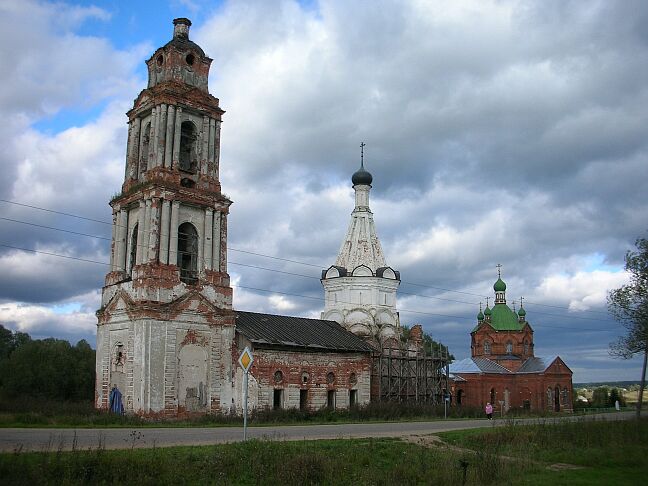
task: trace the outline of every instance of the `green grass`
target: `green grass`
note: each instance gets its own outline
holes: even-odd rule
[[[37,400],[0,400],[0,427],[192,427],[242,425],[242,416],[216,414],[208,414],[181,420],[157,420],[145,419],[132,415],[120,416],[103,411],[96,411],[90,402],[79,402],[75,403]],[[250,411],[249,421],[250,425],[284,425],[369,422],[433,420],[443,418],[444,414],[443,406],[419,404],[371,403],[367,405],[347,410],[334,410],[324,409],[308,412],[295,409],[282,409],[278,410],[264,409]],[[483,417],[483,412],[479,409],[464,407],[449,409],[449,419]]]
[[[385,439],[369,440],[346,440],[283,442],[249,441],[245,443],[200,447],[182,447],[163,449],[138,449],[122,451],[89,451],[7,454],[0,455],[0,476],[5,484],[31,483],[48,484],[110,483],[116,482],[138,484],[231,484],[254,485],[258,484],[287,485],[321,484],[342,485],[355,484],[398,485],[421,484],[462,484],[462,472],[457,457],[447,451],[426,448],[396,440]],[[493,473],[490,468],[474,469],[468,472],[469,484],[498,483],[504,477],[511,477],[519,467],[505,464]]]
[[[262,485],[300,485],[315,484],[338,485],[412,485],[416,484],[471,485],[546,485],[608,485],[641,484],[648,471],[648,420],[636,421],[546,424],[530,426],[509,425],[487,429],[441,433],[445,440],[466,450],[433,447],[429,448],[395,439],[369,439],[275,442],[252,440],[247,442],[212,446],[139,449],[109,451],[103,450],[61,452],[54,449],[47,452],[0,454],[0,476],[4,484],[75,484],[92,483]],[[556,462],[584,466],[576,470],[551,470],[546,467]]]
[[[566,422],[557,424],[548,422],[535,425],[517,425],[511,422],[504,426],[486,429],[446,432],[439,434],[444,440],[454,445],[476,451],[488,450],[494,454],[546,464],[564,463],[583,467],[577,470],[550,471],[539,469],[531,472],[518,484],[546,484],[547,477],[552,477],[553,484],[639,484],[638,478],[648,476],[648,418],[640,421],[586,421]]]

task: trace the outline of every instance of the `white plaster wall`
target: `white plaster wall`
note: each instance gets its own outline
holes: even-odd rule
[[[211,326],[206,323],[204,318],[196,313],[188,312],[182,313],[175,321],[162,321],[151,319],[139,319],[129,320],[126,312],[114,312],[109,323],[99,326],[97,334],[97,356],[96,367],[98,379],[103,386],[98,386],[97,406],[101,406],[106,401],[105,390],[109,391],[111,350],[117,340],[124,343],[124,350],[127,358],[126,365],[128,386],[122,390],[126,412],[145,413],[159,413],[169,408],[174,409],[183,404],[179,400],[180,389],[179,384],[178,362],[180,350],[180,344],[189,330],[195,331],[205,341],[204,354],[207,361],[205,378],[207,411],[211,409],[212,398],[216,398],[221,404],[231,404],[231,349],[234,330],[227,327]]]

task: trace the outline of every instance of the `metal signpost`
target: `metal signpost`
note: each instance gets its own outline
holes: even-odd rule
[[[243,440],[245,441],[247,438],[247,420],[248,398],[248,381],[249,371],[252,365],[254,359],[252,353],[246,346],[241,354],[238,361],[240,365],[244,372],[243,391],[243,407],[244,421]]]

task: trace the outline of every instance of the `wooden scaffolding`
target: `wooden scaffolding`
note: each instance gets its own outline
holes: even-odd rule
[[[424,355],[420,353],[412,353],[402,349],[385,348],[373,357],[372,370],[372,401],[414,402],[419,403],[442,404],[448,389],[448,372],[449,358],[446,350],[433,355]]]

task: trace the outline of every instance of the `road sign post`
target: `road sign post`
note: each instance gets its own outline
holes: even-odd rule
[[[243,433],[243,440],[245,441],[247,438],[247,420],[248,398],[248,381],[249,371],[251,367],[254,360],[253,356],[250,350],[246,346],[238,360],[240,365],[244,372],[243,389],[243,416],[244,420]]]

